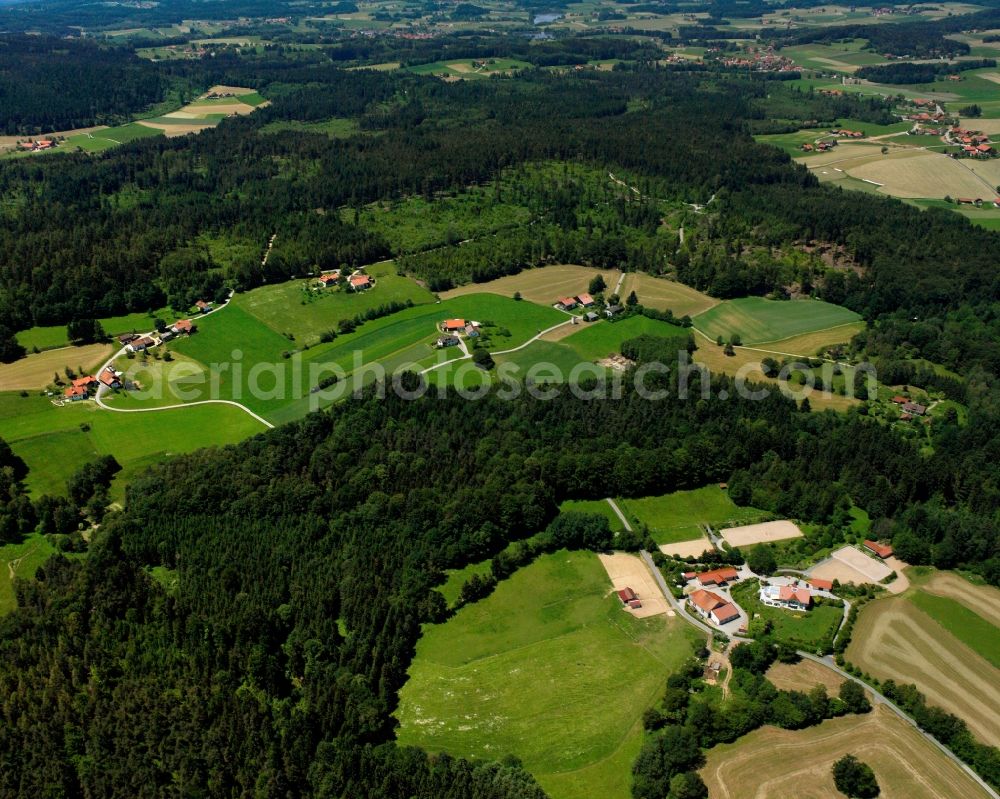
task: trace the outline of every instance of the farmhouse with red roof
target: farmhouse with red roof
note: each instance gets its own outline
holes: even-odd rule
[[[691,604],[700,615],[709,619],[717,625],[722,625],[740,618],[740,613],[736,606],[728,602],[716,593],[702,589],[698,589],[689,595],[688,599]]]
[[[891,546],[882,544],[871,540],[865,540],[863,546],[870,552],[883,559],[891,557],[893,553],[893,549]]]
[[[725,567],[698,574],[696,578],[701,585],[706,586],[718,585],[721,586],[738,579],[738,570],[732,567]]]

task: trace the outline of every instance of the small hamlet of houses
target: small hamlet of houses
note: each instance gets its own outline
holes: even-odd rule
[[[441,349],[460,345],[462,336],[470,339],[480,337],[482,325],[479,321],[467,320],[460,318],[447,319],[439,324],[439,329],[442,334],[436,341],[437,348]]]

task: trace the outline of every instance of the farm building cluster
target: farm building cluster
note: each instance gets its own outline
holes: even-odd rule
[[[329,288],[333,288],[344,285],[352,291],[357,292],[365,291],[374,287],[375,281],[372,277],[358,270],[353,273],[347,278],[346,282],[342,280],[342,274],[340,270],[330,270],[332,271],[322,273],[317,279],[319,289]]]
[[[764,48],[753,48],[747,52],[737,55],[723,55],[715,48],[711,48],[707,51],[707,55],[719,53],[717,61],[726,67],[759,72],[793,72],[799,69],[793,60],[776,52],[773,47],[768,46]]]
[[[989,136],[980,131],[968,130],[956,126],[948,130],[945,135],[947,142],[961,147],[961,156],[977,158],[991,158],[997,155]]]
[[[102,385],[111,388],[121,388],[121,373],[109,366],[101,370],[97,377],[86,375],[73,379],[70,386],[64,389],[63,398],[65,402],[75,402],[90,399]]]
[[[911,401],[910,399],[901,395],[897,395],[892,398],[891,402],[899,407],[900,411],[900,419],[903,421],[909,421],[916,417],[924,417],[928,409],[925,405]]]
[[[469,338],[475,338],[480,337],[482,326],[478,321],[455,318],[443,321],[439,326],[439,330],[443,335],[437,339],[436,345],[439,349],[460,345],[462,336]]]
[[[30,140],[19,142],[17,146],[20,151],[25,152],[35,152],[48,151],[57,147],[58,143],[52,139],[40,139],[38,140]]]

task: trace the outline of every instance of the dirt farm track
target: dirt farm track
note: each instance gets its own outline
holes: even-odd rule
[[[916,730],[883,706],[878,706],[865,716],[847,716],[827,721],[818,726],[798,731],[790,731],[767,727],[757,730],[734,744],[719,746],[709,752],[706,766],[700,772],[709,790],[709,799],[830,799],[838,795],[831,776],[831,765],[845,754],[854,754],[872,767],[881,789],[880,799],[979,799],[989,796],[986,792]]]

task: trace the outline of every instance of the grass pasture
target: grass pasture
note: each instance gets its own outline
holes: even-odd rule
[[[734,334],[739,334],[744,345],[760,344],[777,341],[804,334],[824,330],[860,320],[860,315],[845,308],[818,300],[773,301],[758,297],[748,297],[726,301],[698,315],[694,320],[694,327],[712,340],[721,335],[726,341]]]
[[[100,366],[114,351],[114,346],[109,344],[93,344],[76,347],[66,347],[30,354],[19,360],[9,364],[0,364],[0,391],[43,389],[52,383],[56,372],[65,380],[64,370],[68,367],[74,371],[81,368],[86,372]]]
[[[575,332],[563,339],[562,343],[571,348],[584,360],[595,361],[606,357],[610,354],[619,353],[623,342],[642,335],[672,336],[686,334],[686,330],[671,324],[641,316],[633,316],[619,321],[601,321],[593,323],[582,323]]]
[[[755,731],[733,743],[717,746],[708,752],[707,762],[700,772],[709,790],[709,796],[736,799],[754,799],[758,797],[795,797],[799,799],[825,799],[841,795],[834,786],[831,770],[833,763],[846,754],[854,754],[873,768],[883,799],[941,799],[960,796],[985,799],[989,795],[959,767],[910,725],[885,708],[878,705],[871,713],[861,716],[846,716],[825,721],[819,725],[799,731],[790,731],[768,726]]]
[[[518,291],[524,300],[549,307],[562,297],[574,296],[587,291],[591,280],[600,273],[610,291],[614,289],[621,274],[618,270],[604,270],[575,265],[553,265],[525,270],[515,275],[507,276],[484,283],[469,284],[441,293],[441,297],[446,300],[466,295],[486,292],[511,297]]]
[[[457,317],[495,323],[499,332],[492,340],[491,350],[515,348],[542,330],[566,319],[564,312],[491,294],[467,294],[439,303],[418,305],[366,323],[353,332],[291,355],[303,345],[276,332],[263,321],[269,314],[257,308],[255,316],[245,303],[252,302],[252,291],[243,304],[234,302],[231,307],[201,320],[198,334],[171,344],[177,352],[205,366],[219,365],[209,371],[218,376],[220,398],[237,400],[276,424],[289,421],[330,402],[358,385],[376,379],[378,361],[387,372],[398,366],[429,366],[440,357],[452,359],[458,354],[455,350],[435,351],[432,346],[440,320]],[[335,367],[349,376],[337,391],[320,397],[310,393],[310,388]],[[238,372],[223,365],[238,362],[243,365]],[[430,375],[449,374],[447,366]]]
[[[408,67],[409,72],[421,75],[432,75],[448,80],[471,79],[482,79],[491,77],[495,75],[508,75],[518,70],[532,67],[530,63],[516,59],[506,58],[489,58],[481,60],[463,59],[440,61]]]
[[[168,308],[162,308],[155,311],[137,312],[111,317],[104,317],[98,319],[106,333],[113,336],[122,333],[151,331],[154,327],[154,321],[157,317],[169,323],[185,317]],[[17,333],[16,337],[19,343],[31,352],[35,348],[42,350],[68,346],[67,329],[64,325],[34,327]]]
[[[129,142],[139,139],[162,135],[161,132],[135,122],[88,133],[82,133],[67,138],[65,146],[70,149],[78,149],[90,152],[100,152],[123,143]]]
[[[956,714],[965,720],[974,736],[992,746],[1000,745],[1000,727],[995,723],[1000,714],[1000,670],[976,650],[995,653],[996,627],[985,628],[981,619],[971,623],[965,608],[955,601],[939,602],[937,597],[913,599],[911,593],[880,600],[865,607],[858,619],[846,655],[848,660],[879,679],[891,678],[900,683],[913,683],[925,694],[929,702]],[[983,632],[987,633],[987,641],[974,648],[964,642]],[[980,588],[969,583],[966,591],[973,597]]]
[[[622,610],[600,561],[594,553],[562,551],[543,556],[502,583],[490,597],[464,608],[445,624],[426,627],[400,696],[398,741],[469,758],[496,759],[510,752],[519,756],[553,799],[583,799],[598,795],[611,799],[628,799],[631,763],[642,741],[641,713],[659,698],[666,676],[690,654],[694,633],[679,619],[660,616],[638,621]],[[622,659],[629,663],[627,679],[623,679]]]
[[[113,495],[120,498],[125,482],[141,468],[175,454],[189,452],[202,447],[235,443],[263,430],[263,426],[243,411],[230,406],[210,405],[146,414],[127,414],[101,410],[92,401],[57,407],[44,397],[21,397],[15,392],[0,393],[0,435],[27,464],[30,470],[26,482],[33,495],[65,493],[65,481],[76,469],[99,455],[112,454],[124,468],[113,485]]]
[[[16,608],[16,600],[13,585],[14,578],[28,579],[34,577],[37,570],[49,557],[56,553],[56,549],[46,536],[37,533],[27,536],[22,542],[0,545],[0,616],[4,616]]]
[[[430,292],[409,278],[397,276],[390,263],[374,265],[364,271],[376,280],[375,287],[360,294],[333,288],[315,289],[315,279],[290,281],[258,288],[234,298],[234,305],[243,309],[280,335],[291,333],[297,345],[318,343],[321,333],[336,328],[339,321],[388,303],[412,301],[415,305],[431,303],[435,299]]]
[[[701,524],[707,524],[714,529],[762,520],[768,513],[757,509],[738,507],[729,497],[727,492],[714,484],[697,489],[674,492],[666,495],[633,499],[617,499],[618,504],[634,526],[643,524],[647,525],[653,538],[658,545],[674,543],[697,539],[703,535]]]

